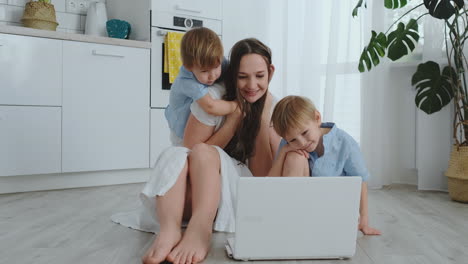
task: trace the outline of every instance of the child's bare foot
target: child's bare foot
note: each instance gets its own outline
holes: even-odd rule
[[[145,264],[158,264],[164,261],[174,247],[180,240],[182,236],[181,231],[179,227],[175,227],[168,230],[162,231],[158,234],[157,234],[156,238],[151,246],[147,251],[141,261]]]
[[[212,224],[204,224],[203,221],[198,221],[192,218],[186,230],[182,239],[178,245],[173,249],[167,257],[167,260],[176,264],[194,263],[198,263],[202,261],[206,256],[210,248],[212,232]]]

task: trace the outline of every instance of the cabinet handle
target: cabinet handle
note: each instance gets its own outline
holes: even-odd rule
[[[92,53],[93,55],[98,56],[114,57],[119,58],[123,58],[126,56],[117,54],[106,53],[100,52],[96,50],[93,50]]]
[[[185,8],[179,5],[175,5],[175,9],[181,11],[191,12],[196,13],[201,13],[201,11],[202,10],[194,9]]]

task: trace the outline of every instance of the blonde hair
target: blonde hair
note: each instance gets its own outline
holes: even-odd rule
[[[306,122],[313,120],[316,112],[317,111],[315,106],[311,100],[305,97],[299,96],[286,96],[277,103],[274,109],[271,119],[274,128],[278,135],[284,138],[287,132],[292,129],[297,129],[306,124]]]
[[[181,56],[183,65],[187,68],[192,68],[193,66],[202,67],[216,67],[222,62],[223,56],[223,47],[220,39],[216,33],[208,28],[198,27],[191,30],[185,33],[181,41]]]

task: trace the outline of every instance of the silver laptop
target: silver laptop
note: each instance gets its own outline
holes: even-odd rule
[[[238,182],[236,220],[236,231],[233,237],[228,239],[226,249],[229,256],[239,260],[322,259],[349,258],[355,255],[358,224],[361,182],[361,177],[241,177]]]

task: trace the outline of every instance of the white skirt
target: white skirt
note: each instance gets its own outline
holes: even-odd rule
[[[161,153],[152,171],[148,181],[140,194],[140,198],[142,203],[141,207],[129,212],[118,213],[111,216],[112,221],[127,227],[143,231],[155,233],[159,233],[159,226],[158,217],[156,214],[156,196],[164,196],[166,192],[172,188],[186,163],[190,149],[183,147],[170,147]],[[221,148],[214,146],[219,152],[221,164],[221,196],[217,214],[214,225],[214,230],[224,232],[235,232],[235,217],[237,182],[240,176],[252,176],[247,166],[226,154]]]

